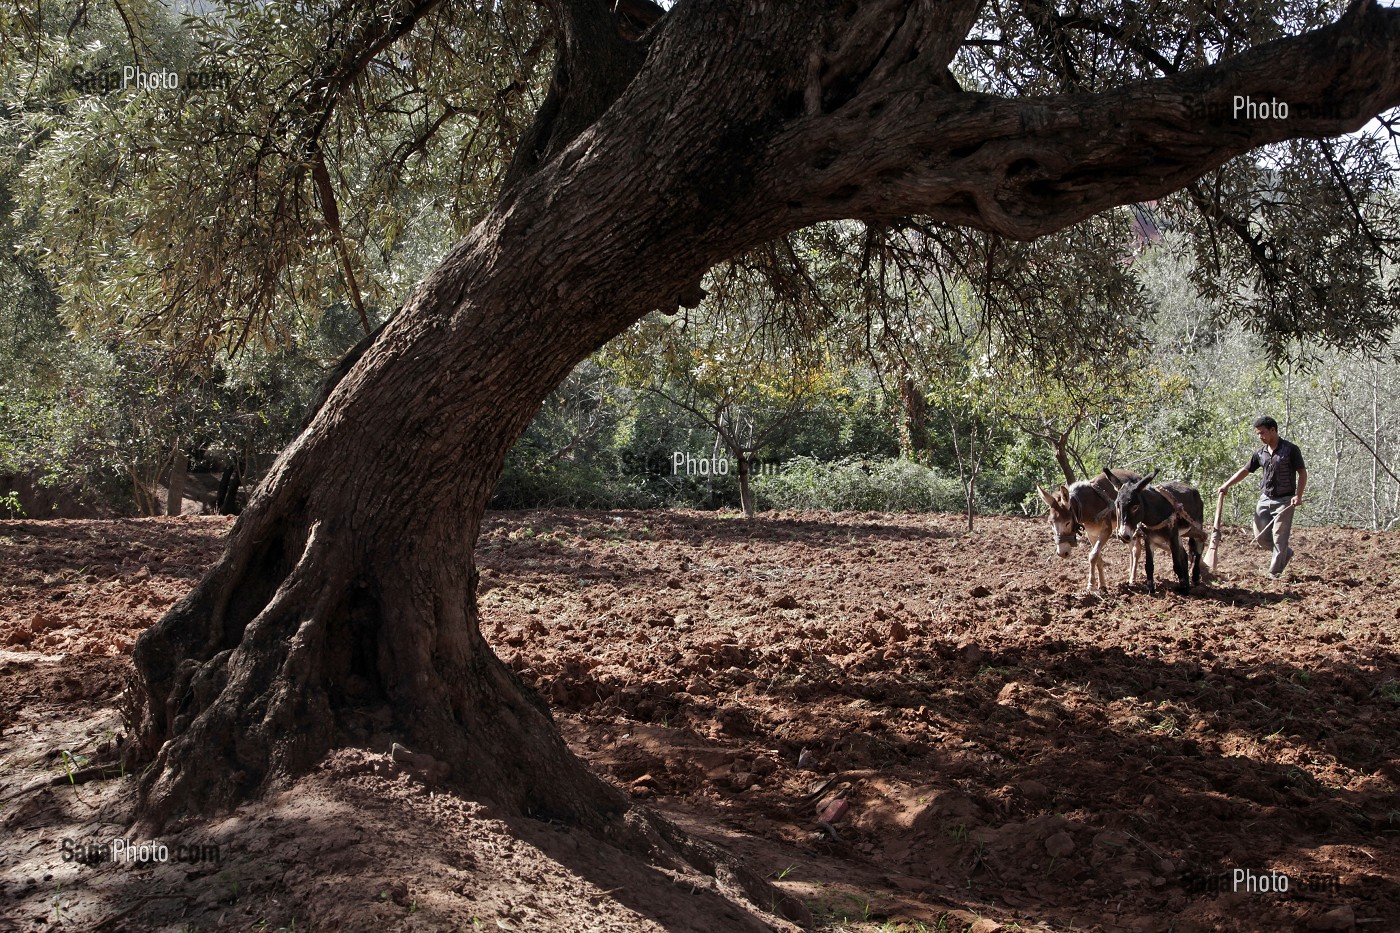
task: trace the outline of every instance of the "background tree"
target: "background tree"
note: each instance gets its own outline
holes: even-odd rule
[[[712,430],[726,457],[732,458],[743,514],[752,520],[756,505],[750,479],[760,452],[780,441],[804,414],[845,394],[843,372],[827,350],[827,339],[815,322],[826,314],[818,308],[785,309],[783,296],[773,293],[770,281],[737,264],[709,281],[709,297],[694,311],[672,319],[650,316],[629,330],[608,355],[629,384],[658,395],[680,415]],[[784,310],[788,321],[807,320],[806,332],[796,335],[780,326]],[[813,286],[799,290],[798,295],[815,302]]]
[[[963,492],[968,533],[974,530],[978,482],[984,464],[997,440],[997,433],[990,406],[992,396],[985,360],[968,357],[965,345],[948,354],[947,361],[931,378],[928,397],[931,407],[948,427],[946,437],[951,448]]]
[[[1166,372],[1145,347],[1111,360],[1079,362],[1047,372],[1025,353],[1012,350],[995,359],[996,375],[987,381],[987,390],[998,413],[1025,434],[1046,445],[1066,483],[1093,476],[1105,464],[1118,464],[1134,458],[1133,440],[1154,408],[1176,406],[1183,394],[1186,382],[1178,373]]]
[[[339,303],[332,286],[289,293],[252,328],[242,319],[208,317],[207,289],[228,286],[227,278],[182,283],[191,291],[173,287],[179,264],[158,270],[143,243],[157,229],[179,236],[208,219],[201,235],[221,243],[164,241],[158,245],[202,261],[223,245],[229,217],[193,218],[187,208],[202,201],[190,191],[184,201],[161,190],[178,160],[189,184],[199,183],[200,146],[166,147],[159,135],[208,117],[221,132],[229,132],[239,98],[219,96],[240,73],[222,68],[216,28],[192,31],[168,5],[44,5],[31,11],[8,6],[0,15],[0,29],[28,44],[7,41],[0,56],[0,126],[6,158],[0,162],[1,321],[12,340],[0,343],[0,381],[7,389],[0,403],[0,471],[27,477],[118,510],[157,513],[157,484],[170,483],[169,506],[178,509],[176,461],[207,469],[238,461],[241,473],[262,466],[294,436],[324,365],[365,333],[345,329],[344,312],[363,318],[365,307]],[[134,63],[145,69],[176,68],[188,88],[164,101],[120,88],[121,65]],[[402,263],[413,251],[400,236],[391,255]]]

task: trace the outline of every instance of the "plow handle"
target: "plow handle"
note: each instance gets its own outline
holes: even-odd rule
[[[1214,521],[1206,553],[1204,557],[1204,562],[1208,570],[1213,573],[1217,562],[1217,551],[1221,533],[1221,527],[1223,511],[1226,495],[1226,491],[1219,491]]]

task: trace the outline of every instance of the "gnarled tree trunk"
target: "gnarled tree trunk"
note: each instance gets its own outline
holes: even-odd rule
[[[544,702],[496,657],[482,637],[478,619],[473,545],[504,458],[547,394],[593,349],[651,307],[651,295],[674,294],[716,259],[712,252],[689,249],[667,224],[674,212],[632,218],[632,237],[615,231],[631,167],[601,158],[577,162],[567,180],[535,184],[485,223],[426,281],[335,389],[305,431],[280,457],[231,531],[226,553],[198,586],[138,641],[134,658],[150,699],[138,752],[155,759],[142,788],[144,817],[157,824],[180,813],[216,812],[310,769],[331,748],[391,740],[438,762],[440,780],[475,799],[493,800],[504,811],[557,820],[652,850],[659,831],[691,864],[715,862],[657,818],[629,816],[629,801],[568,751]],[[759,899],[760,879],[740,873],[736,878]],[[800,917],[799,904],[760,897]]]
[[[651,241],[671,254],[665,263],[609,229],[622,188],[606,165],[591,178],[582,170],[563,189],[542,185],[486,224],[425,283],[329,398],[312,423],[272,469],[231,533],[228,550],[206,579],[137,643],[136,660],[152,701],[141,739],[157,763],[144,793],[150,815],[228,807],[272,778],[303,772],[335,745],[387,731],[405,746],[449,764],[453,783],[518,810],[593,825],[621,811],[626,804],[566,751],[544,705],[495,658],[478,630],[472,552],[484,509],[506,453],[548,393],[586,354],[647,309],[648,295],[672,293],[694,280],[711,257],[688,257],[653,226]]]

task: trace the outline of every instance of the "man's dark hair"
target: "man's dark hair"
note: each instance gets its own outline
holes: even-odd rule
[[[1262,416],[1253,421],[1253,427],[1258,428],[1264,428],[1277,430],[1278,426],[1276,420],[1269,416]]]

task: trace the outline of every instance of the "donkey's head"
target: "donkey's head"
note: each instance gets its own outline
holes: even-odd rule
[[[1114,507],[1117,515],[1115,534],[1121,541],[1127,542],[1131,540],[1144,522],[1156,521],[1149,515],[1150,505],[1144,493],[1157,474],[1155,469],[1151,474],[1138,480],[1126,482],[1119,485]]]
[[[1077,546],[1080,523],[1075,518],[1068,488],[1064,485],[1060,485],[1053,496],[1037,485],[1037,491],[1050,508],[1049,514],[1058,555],[1062,558],[1068,557],[1073,547]]]

